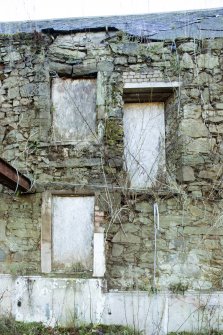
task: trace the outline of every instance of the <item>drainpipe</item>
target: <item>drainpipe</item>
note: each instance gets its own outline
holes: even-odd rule
[[[153,281],[153,285],[155,289],[156,287],[156,277],[157,259],[157,232],[158,232],[160,228],[159,221],[159,210],[157,202],[156,204],[155,202],[153,206],[154,218],[154,264]]]

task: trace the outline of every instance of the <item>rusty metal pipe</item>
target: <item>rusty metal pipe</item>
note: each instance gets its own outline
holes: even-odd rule
[[[31,187],[31,181],[25,176],[21,173],[15,168],[1,158],[0,159],[0,183],[5,186],[15,191],[19,190],[17,191],[25,192],[30,191]]]

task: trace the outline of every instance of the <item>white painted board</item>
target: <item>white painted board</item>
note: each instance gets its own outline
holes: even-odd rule
[[[52,102],[53,124],[53,137],[56,141],[60,141],[64,142],[69,141],[74,141],[87,140],[95,138],[96,120],[96,79],[72,79],[54,78],[52,82]]]
[[[164,172],[165,168],[165,131],[164,108],[164,103],[126,103],[124,106],[124,116],[123,120],[124,124],[124,163],[127,170],[130,181],[131,187],[136,188],[140,188],[153,186],[159,178],[159,174]]]
[[[94,226],[93,222],[94,218],[94,196],[78,197],[72,197],[54,196],[53,199],[52,226],[52,246],[53,268],[59,270],[66,268],[72,269],[73,271],[88,270],[93,270],[93,238]]]

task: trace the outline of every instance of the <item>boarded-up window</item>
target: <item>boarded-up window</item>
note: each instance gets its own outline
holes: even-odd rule
[[[95,134],[96,112],[95,110],[96,106],[96,79],[70,79],[54,78],[52,82],[52,92],[53,114],[53,135],[55,140],[60,141],[69,141],[88,140],[94,138]]]
[[[154,186],[160,175],[163,174],[165,167],[165,147],[164,149],[165,135],[164,108],[164,103],[126,103],[124,106],[124,141],[125,147],[124,151],[125,157],[125,164],[132,187],[140,188]]]
[[[88,270],[92,270],[93,266],[93,234],[94,200],[94,196],[78,197],[73,197],[53,196],[52,223],[52,258],[54,270],[58,270],[69,269],[75,271]]]

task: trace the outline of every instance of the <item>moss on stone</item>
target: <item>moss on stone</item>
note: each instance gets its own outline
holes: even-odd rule
[[[106,127],[105,131],[106,139],[107,144],[112,146],[117,144],[117,142],[119,142],[123,140],[123,128],[119,120],[115,119],[108,119],[106,123]]]

